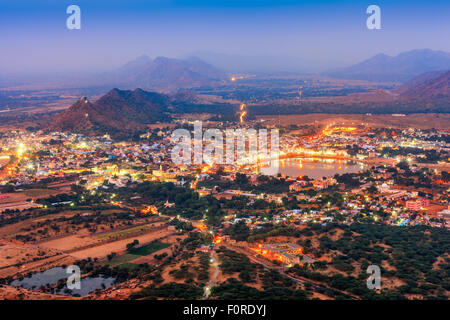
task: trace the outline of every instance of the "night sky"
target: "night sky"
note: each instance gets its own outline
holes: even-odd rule
[[[71,1],[57,0],[49,1],[23,0],[5,1],[0,2],[0,74],[36,72],[99,71],[117,67],[143,54],[150,56],[186,57],[198,53],[219,54],[258,57],[275,65],[289,62],[293,69],[307,66],[313,70],[344,66],[361,61],[381,52],[392,55],[408,50],[427,48],[437,50],[450,51],[450,1],[310,1],[275,0],[271,1],[233,0],[224,1],[210,0],[198,0],[110,1],[81,0]],[[81,7],[81,30],[67,30],[66,25],[66,9],[71,3]],[[366,26],[366,9],[371,3],[381,7],[381,30],[368,30]]]

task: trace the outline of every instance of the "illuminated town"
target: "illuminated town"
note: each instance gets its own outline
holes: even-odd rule
[[[156,1],[83,1],[69,5],[53,1],[19,0],[2,7],[0,13],[2,46],[0,64],[0,300],[69,300],[73,303],[102,300],[129,300],[134,307],[123,308],[121,303],[107,304],[101,312],[140,307],[162,312],[167,319],[240,318],[279,319],[290,311],[302,316],[309,306],[316,315],[335,308],[322,308],[312,300],[361,300],[450,300],[450,90],[449,1],[370,4],[351,1]],[[15,315],[24,308],[13,305]],[[400,305],[402,313],[411,307]],[[51,308],[45,314],[59,314]]]
[[[1,184],[11,190],[33,189],[33,185],[46,185],[57,190],[73,183],[93,192],[123,187],[130,183],[141,183],[145,181],[169,182],[179,186],[187,186],[198,192],[200,196],[212,196],[218,199],[235,196],[246,197],[248,201],[263,200],[267,203],[274,202],[279,213],[271,217],[271,222],[289,224],[325,221],[331,221],[337,218],[343,223],[351,223],[356,219],[382,219],[384,223],[396,225],[411,225],[422,224],[448,228],[448,173],[450,144],[443,139],[448,136],[448,132],[442,131],[429,132],[410,129],[397,132],[389,130],[334,126],[329,125],[315,135],[300,137],[287,132],[281,137],[280,172],[274,179],[280,179],[286,187],[283,193],[262,192],[258,194],[238,189],[224,189],[213,186],[216,178],[222,181],[234,181],[237,173],[244,175],[251,185],[258,185],[258,167],[205,164],[188,167],[174,165],[168,152],[172,147],[169,129],[141,135],[139,142],[114,142],[106,135],[90,138],[78,134],[11,131],[2,135],[1,142],[3,146],[0,158],[2,162]],[[335,174],[314,179],[302,174],[303,164],[322,166]],[[0,209],[7,212],[18,205],[22,208],[44,207],[32,200],[18,203],[7,201]],[[282,173],[288,161],[292,161],[297,175]],[[267,217],[252,217],[248,224],[254,226],[267,221]],[[350,173],[341,172],[348,162],[356,164],[357,171]],[[125,200],[110,194],[109,203],[120,206]],[[301,207],[294,210],[280,210],[291,200]],[[144,213],[157,213],[156,206],[146,207],[141,205]],[[337,198],[330,202],[323,202],[331,193]],[[413,177],[408,178],[407,172],[414,173]],[[8,199],[8,193],[3,193],[3,199]],[[350,179],[350,183],[346,184],[344,179]],[[216,175],[220,168],[222,175]],[[153,141],[150,136],[158,137]],[[79,205],[74,202],[69,205]]]
[[[407,129],[403,130],[373,128],[363,125],[348,128],[336,123],[326,125],[315,133],[302,135],[297,128],[285,129],[280,139],[280,172],[273,177],[261,175],[259,166],[205,164],[188,166],[174,164],[168,155],[173,145],[168,127],[141,134],[137,141],[115,142],[107,135],[92,137],[72,133],[12,131],[3,132],[1,136],[2,183],[4,193],[0,194],[2,222],[7,225],[18,215],[32,217],[52,212],[74,212],[76,217],[93,217],[117,210],[131,216],[127,220],[118,219],[108,226],[101,220],[86,220],[84,228],[54,220],[33,226],[35,230],[21,229],[14,233],[14,237],[2,240],[4,245],[16,246],[20,243],[38,243],[44,250],[44,262],[56,265],[53,258],[62,255],[64,261],[70,261],[75,257],[102,260],[106,254],[109,261],[131,254],[112,251],[114,246],[87,239],[99,232],[117,243],[152,235],[151,239],[189,239],[189,229],[205,239],[196,249],[215,265],[232,251],[257,263],[276,269],[293,281],[301,281],[290,270],[306,265],[321,265],[329,259],[312,249],[310,241],[295,241],[289,236],[282,236],[282,243],[270,241],[265,232],[282,235],[301,232],[312,226],[350,226],[355,223],[372,223],[400,227],[425,226],[442,229],[450,229],[449,186],[449,131]],[[41,264],[24,260],[1,270],[5,278],[40,270]],[[136,278],[117,285],[115,293],[136,292]],[[56,244],[55,239],[74,239],[74,244]],[[161,188],[157,197],[148,195],[149,190]],[[97,298],[106,293],[97,292],[86,297]],[[316,166],[324,176],[313,177]],[[204,293],[211,295],[209,285]]]

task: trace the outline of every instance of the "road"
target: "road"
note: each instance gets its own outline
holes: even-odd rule
[[[217,253],[213,250],[210,254],[211,261],[210,265],[214,267],[214,271],[212,276],[206,285],[204,289],[204,294],[202,299],[204,300],[208,299],[211,293],[211,288],[216,285],[219,272],[219,264],[217,258]]]

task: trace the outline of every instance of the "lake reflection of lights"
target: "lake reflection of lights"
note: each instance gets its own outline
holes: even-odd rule
[[[361,171],[365,169],[366,165],[357,161],[349,160],[345,160],[314,158],[294,158],[292,159],[286,159],[280,160],[280,173],[285,174],[283,175],[294,177],[307,175],[311,178],[320,178],[324,176],[333,176],[336,174],[351,173]]]
[[[335,174],[352,173],[362,171],[367,167],[365,164],[359,161],[351,159],[334,158],[312,157],[293,157],[291,158],[283,158],[279,159],[279,168],[278,173],[288,176],[295,177],[307,175],[311,178],[321,178],[324,176],[334,176]],[[268,166],[268,159],[259,155],[256,157],[258,163],[253,165],[242,165],[239,167],[255,174],[259,173],[261,168]]]

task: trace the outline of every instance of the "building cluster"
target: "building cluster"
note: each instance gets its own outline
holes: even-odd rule
[[[246,198],[249,206],[260,200],[273,204],[279,209],[269,216],[253,214],[248,217],[224,217],[224,223],[231,224],[242,219],[252,228],[259,228],[261,224],[269,222],[297,226],[303,223],[314,222],[327,223],[331,222],[352,223],[360,219],[369,219],[399,226],[423,224],[439,227],[449,227],[448,200],[449,179],[442,174],[448,167],[449,144],[445,138],[449,132],[425,132],[413,129],[400,131],[373,129],[364,126],[348,127],[330,124],[317,134],[301,136],[287,132],[282,135],[280,141],[282,162],[287,157],[315,158],[341,161],[348,159],[365,163],[365,168],[353,173],[350,179],[344,180],[334,175],[318,178],[281,174],[280,178],[289,184],[288,190],[279,193],[242,190],[235,186],[231,188],[205,187],[201,182],[219,179],[223,183],[234,183],[238,173],[246,174],[250,185],[259,186],[259,170],[251,166],[237,165],[194,164],[189,166],[173,164],[171,157],[172,146],[171,130],[163,129],[141,135],[140,141],[115,142],[108,135],[89,137],[73,133],[12,131],[3,133],[0,137],[1,148],[0,155],[0,185],[13,186],[16,190],[22,186],[42,183],[56,187],[64,183],[77,183],[94,192],[100,188],[125,187],[131,183],[146,181],[172,182],[176,185],[194,189],[202,197],[209,196],[230,201],[235,198]],[[430,168],[421,166],[424,155],[419,151],[435,150],[440,158],[432,162]],[[284,209],[286,198],[289,203],[295,200],[296,209]],[[156,213],[158,208],[149,206],[141,209]],[[400,162],[408,163],[410,172],[399,166]],[[399,155],[385,154],[386,149]],[[331,197],[330,193],[340,195]],[[448,155],[444,161],[442,155]],[[409,183],[402,183],[401,178]]]

